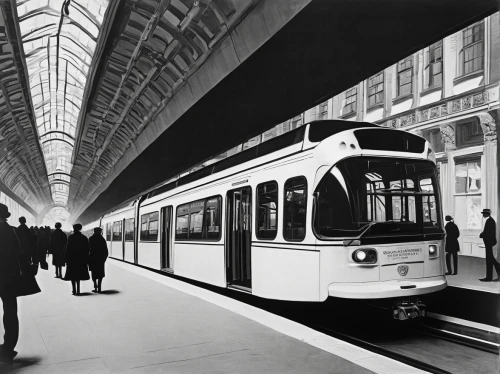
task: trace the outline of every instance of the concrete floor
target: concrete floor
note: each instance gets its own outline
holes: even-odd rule
[[[36,276],[43,293],[18,299],[21,330],[17,349],[19,353],[12,367],[0,364],[0,373],[102,373],[123,372],[146,373],[329,373],[420,373],[421,371],[313,331],[285,319],[213,293],[130,265],[108,260],[106,277],[103,283],[104,294],[92,294],[92,281],[82,282],[82,296],[72,296],[70,283],[54,278],[53,266]]]

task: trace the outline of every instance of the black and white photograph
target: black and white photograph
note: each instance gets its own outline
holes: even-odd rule
[[[39,374],[100,373],[357,374],[500,374],[500,151],[496,127],[500,124],[500,1],[489,0],[0,0],[0,373]]]

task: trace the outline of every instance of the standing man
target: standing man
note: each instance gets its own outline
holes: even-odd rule
[[[105,275],[105,262],[108,256],[108,251],[106,241],[101,235],[102,229],[99,227],[94,228],[94,233],[89,239],[90,252],[89,259],[89,267],[92,273],[92,279],[94,283],[94,288],[93,292],[101,293],[102,280]]]
[[[65,233],[61,229],[61,223],[57,222],[55,225],[55,229],[52,233],[50,237],[49,248],[49,253],[52,253],[52,264],[54,265],[56,274],[55,278],[62,278],[62,267],[65,266],[65,250],[67,242],[67,237]]]
[[[485,245],[486,259],[486,277],[478,280],[484,282],[488,282],[492,281],[493,265],[497,273],[497,277],[500,277],[500,265],[495,258],[493,254],[493,246],[497,244],[496,233],[496,224],[495,220],[491,216],[491,209],[483,209],[482,214],[486,220],[483,231],[480,235],[480,238],[482,238]]]
[[[0,353],[0,362],[12,365],[13,360],[17,353],[14,349],[17,344],[19,335],[19,325],[17,303],[17,297],[41,292],[33,275],[26,273],[28,262],[23,254],[15,229],[8,224],[7,220],[11,215],[6,205],[0,203],[0,295],[3,305],[4,342],[1,346]],[[27,280],[31,280],[29,288],[23,288],[23,284],[27,286]]]
[[[458,260],[459,244],[458,239],[460,235],[460,231],[450,215],[446,215],[445,219],[448,223],[445,225],[446,237],[446,242],[445,246],[447,271],[446,275],[457,275]],[[454,268],[454,272],[452,272],[451,263],[451,256],[453,256]]]
[[[20,224],[17,229],[17,235],[22,248],[26,257],[31,264],[38,264],[37,247],[37,237],[32,232],[26,225],[26,217],[20,217],[19,222]]]

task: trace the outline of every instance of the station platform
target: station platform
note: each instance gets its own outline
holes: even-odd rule
[[[480,258],[467,256],[458,256],[458,271],[457,275],[449,275],[446,277],[449,286],[462,288],[479,291],[500,294],[500,281],[486,282],[482,282],[478,280],[486,276],[486,261],[484,258]],[[498,279],[496,272],[493,269],[493,278]]]
[[[110,259],[107,265],[102,294],[92,294],[92,281],[82,282],[81,296],[72,296],[70,283],[54,278],[53,267],[36,275],[43,293],[19,299],[20,339],[16,349],[19,353],[12,366],[0,365],[0,373],[111,373],[118,372],[147,373],[368,373],[422,373],[422,371],[333,338],[286,319],[204,289],[131,265]]]

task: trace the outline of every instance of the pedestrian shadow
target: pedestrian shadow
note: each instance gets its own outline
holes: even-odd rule
[[[101,294],[110,295],[117,294],[121,292],[117,290],[103,290],[102,292],[101,290]]]
[[[89,296],[93,295],[93,293],[87,292],[82,292],[78,295],[75,295],[80,297],[83,296]]]
[[[12,366],[8,365],[0,364],[0,372],[3,373],[12,373],[17,372],[22,369],[30,366],[37,365],[42,359],[41,357],[35,356],[29,356],[25,357],[15,358]]]

